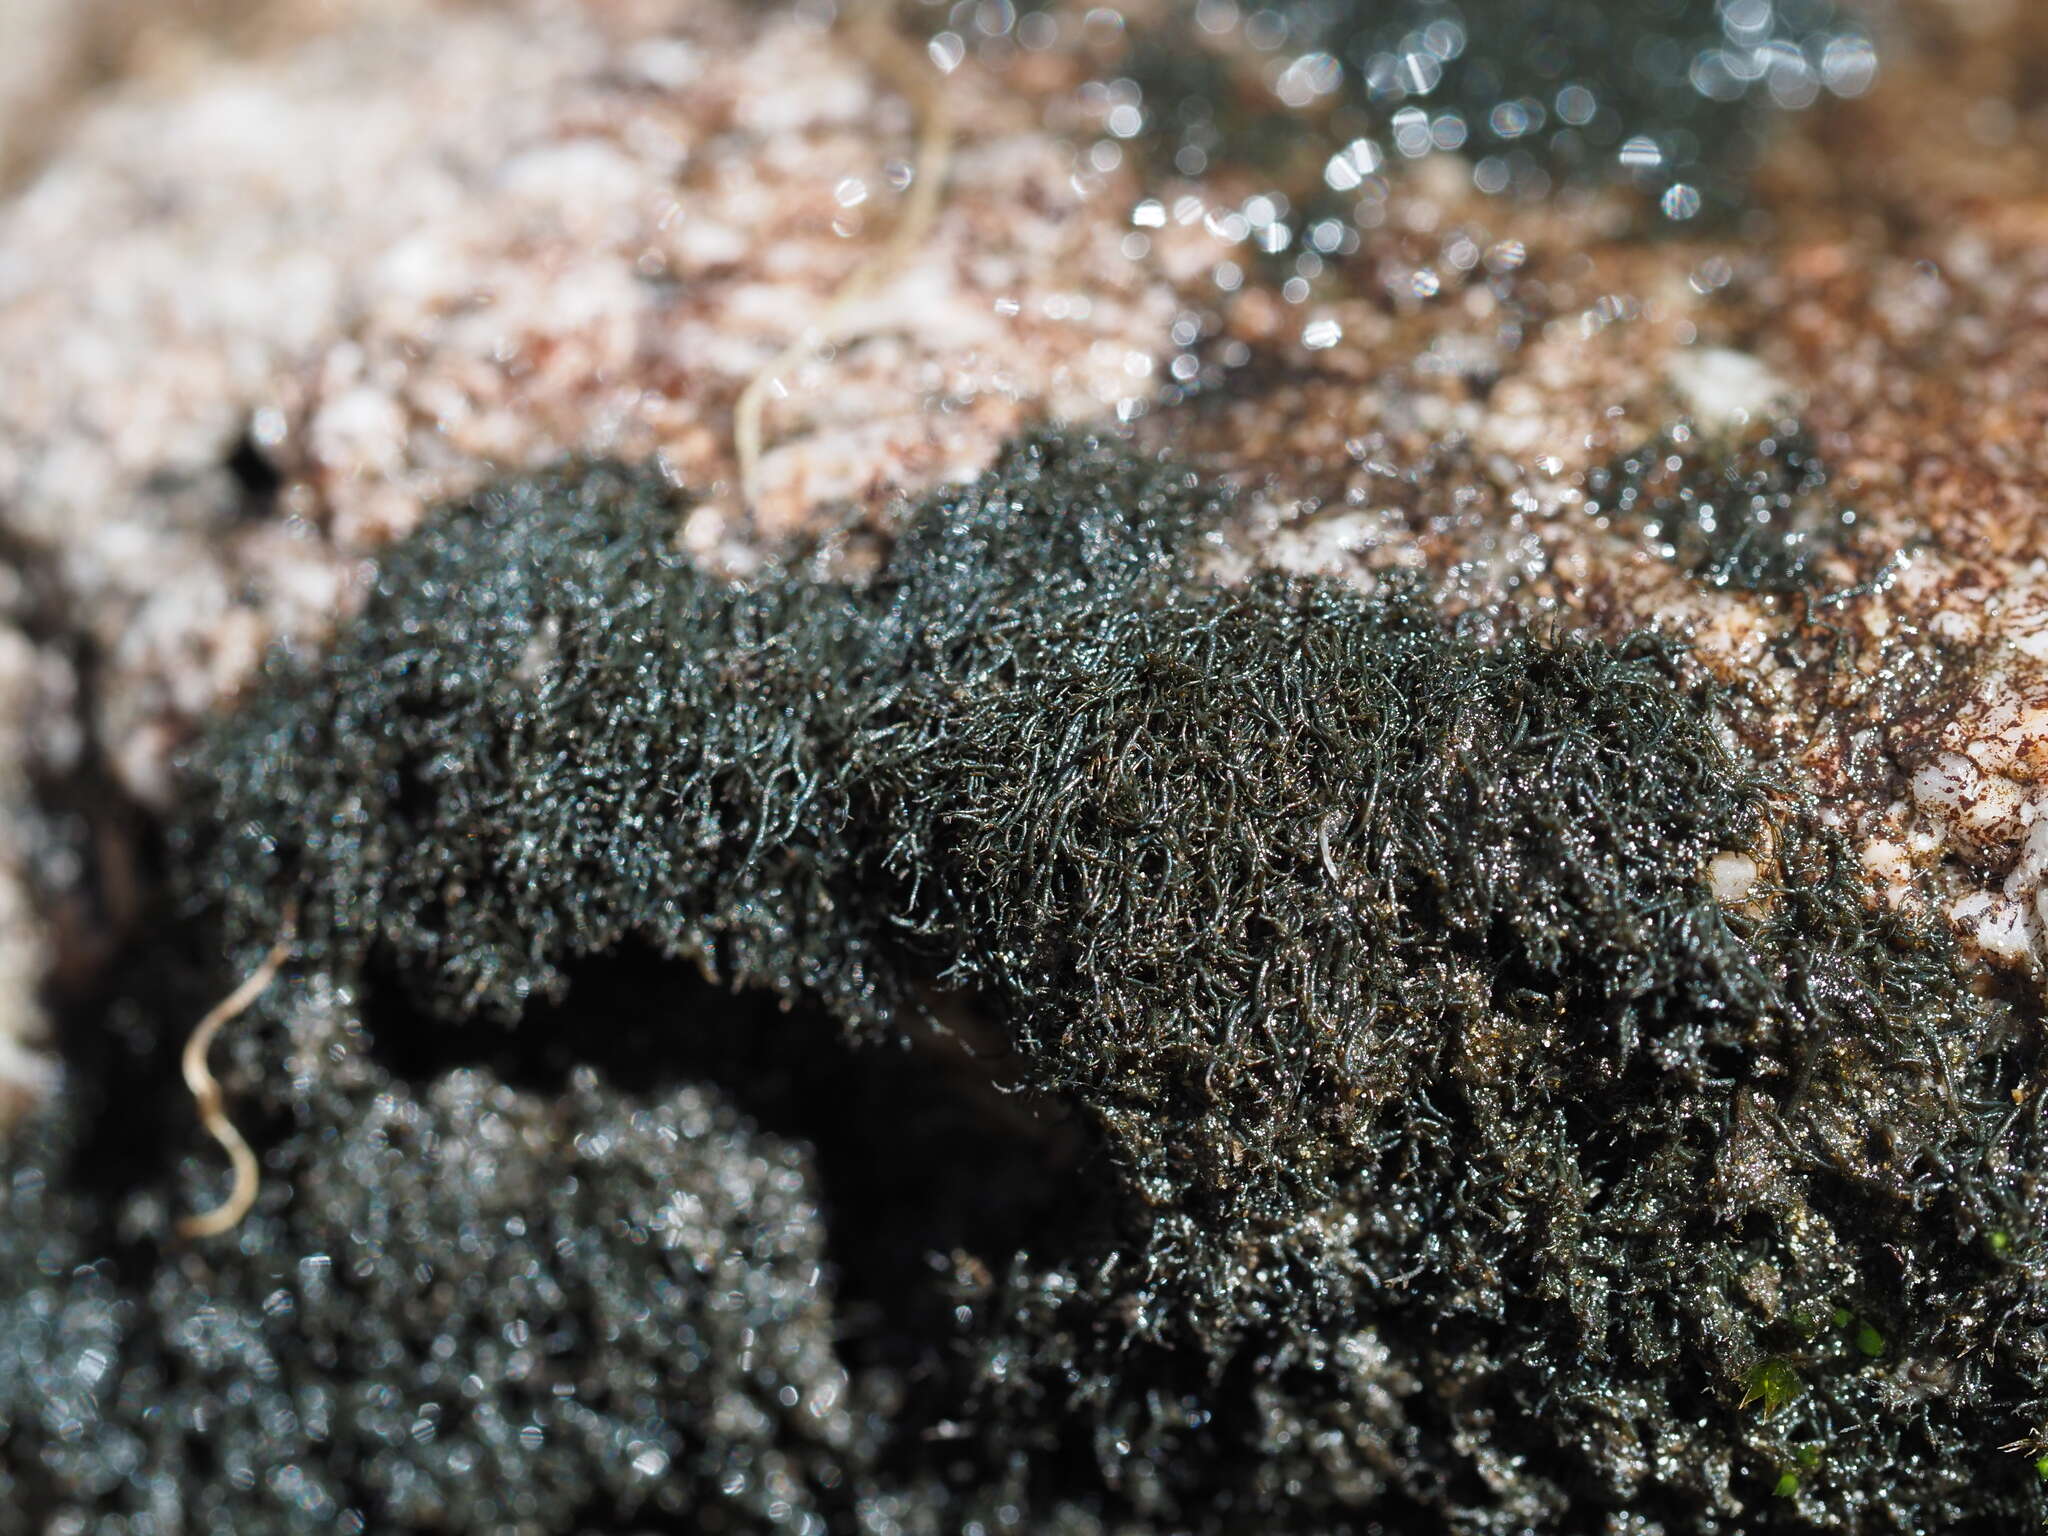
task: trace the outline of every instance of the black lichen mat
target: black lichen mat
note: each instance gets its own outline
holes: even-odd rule
[[[1042,438],[919,509],[874,585],[714,582],[675,548],[678,501],[651,475],[594,465],[497,486],[443,512],[388,561],[370,606],[317,664],[283,663],[201,752],[177,856],[194,906],[252,963],[289,905],[301,913],[295,968],[222,1046],[233,1103],[267,1162],[256,1210],[228,1237],[180,1247],[167,1232],[221,1177],[170,1072],[188,1015],[141,1014],[135,1050],[76,1072],[62,1103],[16,1141],[0,1238],[0,1531],[704,1531],[2011,1532],[2041,1520],[2048,1351],[2039,1040],[2012,1012],[1974,996],[1937,931],[1869,904],[1849,850],[1796,793],[1741,759],[1667,643],[1466,639],[1411,588],[1198,581],[1193,558],[1223,499],[1189,473],[1094,441]]]
[[[1857,514],[1828,497],[1829,472],[1798,421],[1785,419],[1744,437],[1726,433],[1704,435],[1685,424],[1676,425],[1588,474],[1582,511],[1634,530],[1704,585],[1770,595],[1789,595],[1822,587],[1819,563],[1844,545]]]
[[[1114,165],[1128,140],[1165,176],[1196,178],[1218,171],[1266,178],[1245,209],[1246,235],[1265,256],[1331,253],[1321,221],[1377,223],[1377,208],[1403,164],[1455,154],[1481,192],[1541,197],[1556,189],[1624,188],[1638,195],[1648,228],[1741,213],[1775,116],[1870,90],[1880,63],[1867,9],[1844,0],[1173,0],[1131,6],[929,0],[905,10],[940,30],[933,57],[946,62],[972,44],[999,58],[1022,49],[1089,48],[1104,62],[1079,104],[1100,126]]]

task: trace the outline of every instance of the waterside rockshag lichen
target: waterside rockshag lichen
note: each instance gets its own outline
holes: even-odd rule
[[[1262,253],[1326,250],[1306,237],[1311,225],[1382,197],[1392,168],[1433,154],[1456,153],[1471,161],[1473,183],[1485,192],[1542,195],[1554,187],[1632,187],[1668,223],[1740,210],[1767,135],[1767,114],[1868,90],[1878,65],[1867,21],[1839,0],[1781,0],[1777,5],[1720,0],[1284,0],[1242,7],[1175,0],[1162,8],[1102,9],[1125,40],[1109,77],[1092,86],[1109,135],[1149,146],[1172,173],[1196,178],[1214,169],[1249,170],[1272,178],[1263,201],[1280,209],[1255,230]],[[936,12],[958,38],[987,37],[989,8],[968,1]]]
[[[920,508],[874,584],[714,582],[676,549],[676,498],[652,475],[590,465],[497,486],[445,511],[389,559],[367,610],[318,662],[277,662],[260,693],[203,747],[179,858],[238,955],[254,960],[288,901],[300,910],[301,962],[223,1051],[273,1178],[242,1231],[197,1251],[167,1241],[169,1212],[219,1179],[189,1118],[137,1122],[183,1161],[111,1190],[50,1139],[93,1108],[94,1073],[14,1155],[0,1273],[0,1412],[16,1527],[67,1513],[168,1532],[231,1516],[237,1530],[610,1528],[660,1516],[703,1530],[1513,1530],[2008,1531],[2046,1508],[2033,1464],[1996,1448],[2040,1434],[2048,1408],[2038,1045],[2008,1014],[1975,998],[1934,929],[1867,903],[1852,855],[1797,794],[1739,756],[1670,645],[1527,637],[1481,646],[1398,583],[1369,596],[1318,581],[1204,587],[1191,557],[1221,498],[1190,473],[1095,442],[1042,437]],[[1016,1219],[906,1227],[889,1185],[831,1188],[827,1088],[769,1129],[735,1110],[774,1067],[759,1050],[702,1068],[706,1040],[771,1038],[744,1000],[672,1019],[607,974],[665,961],[840,1022],[776,1046],[916,1081],[837,1150],[928,1178],[915,1204],[970,1210],[979,1192]],[[962,1067],[936,1068],[930,1010],[953,1011],[1010,1083],[1074,1118],[1051,1134]],[[516,1091],[489,1042],[532,1041],[611,1066],[552,1097]],[[1010,1127],[1011,1152],[953,1159],[900,1109],[914,1103]],[[887,1318],[854,1316],[860,1274]]]
[[[1668,429],[1587,474],[1583,510],[1640,532],[1702,583],[1712,587],[1781,595],[1810,590],[1821,582],[1815,561],[1832,550],[1855,520],[1854,510],[1834,505],[1825,494],[1831,476],[1809,437],[1795,419],[1771,422],[1743,437],[1704,433],[1684,423]]]

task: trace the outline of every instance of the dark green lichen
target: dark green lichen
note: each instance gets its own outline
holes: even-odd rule
[[[169,1259],[137,1286],[19,1180],[9,1202],[8,1300],[0,1381],[9,1451],[0,1531],[572,1531],[594,1501],[617,1517],[686,1516],[696,1529],[824,1528],[847,1463],[868,1433],[839,1362],[812,1175],[802,1147],[756,1133],[709,1087],[626,1099],[586,1077],[548,1099],[515,1092],[480,1072],[456,1071],[420,1087],[370,1079],[272,1150],[270,1190],[221,1257]],[[50,1226],[33,1256],[18,1250],[36,1222]],[[53,1264],[67,1278],[59,1300],[44,1278]],[[62,1147],[38,1153],[62,1167]]]
[[[561,963],[640,931],[733,984],[822,993],[849,1016],[870,1017],[881,1003],[842,879],[855,862],[838,785],[858,677],[850,647],[857,616],[845,593],[798,582],[742,588],[701,575],[673,543],[674,501],[657,476],[592,468],[493,487],[441,518],[387,561],[367,615],[312,669],[280,668],[202,775],[216,797],[206,890],[243,939],[279,924],[281,891],[303,886],[302,947],[308,960],[346,975],[379,961],[431,992],[441,1013],[514,1015],[529,999],[558,991]]]
[[[1163,169],[1195,177],[1216,168],[1260,175],[1283,203],[1277,218],[1257,225],[1258,250],[1330,250],[1301,237],[1320,218],[1346,219],[1360,196],[1376,198],[1402,163],[1444,151],[1462,154],[1483,190],[1541,195],[1555,186],[1637,188],[1663,220],[1682,221],[1741,208],[1771,112],[1866,90],[1877,66],[1871,35],[1852,7],[1829,0],[1729,4],[1724,0],[1284,0],[1231,7],[1178,2],[1135,12],[1124,25],[1125,45],[1091,97],[1111,134],[1148,146]],[[966,39],[982,37],[988,8],[968,3],[939,13]]]
[[[345,993],[308,977],[265,1028],[241,1028],[224,1049],[239,1111],[265,1151],[265,1190],[235,1235],[198,1251],[161,1247],[167,1202],[197,1199],[218,1170],[194,1147],[188,1107],[165,1099],[177,1036],[133,1028],[181,968],[158,951],[134,957],[109,1004],[117,1048],[96,1037],[64,1100],[15,1133],[0,1247],[0,1532],[322,1532],[888,1531],[867,1509],[901,1497],[906,1479],[882,1468],[935,1422],[931,1384],[949,1366],[952,1305],[927,1255],[1051,1236],[1067,1218],[1058,1135],[1020,1133],[966,1091],[942,1058],[847,1050],[826,1020],[708,989],[685,969],[634,950],[572,973],[564,1012],[533,1009],[517,1031],[422,1032],[404,997],[372,979]],[[276,1056],[316,1053],[318,1072],[280,1071]]]
[[[1868,904],[1852,851],[1790,787],[1739,755],[1672,646],[1526,635],[1481,645],[1400,584],[1369,596],[1317,581],[1205,587],[1191,561],[1222,500],[1191,474],[1099,442],[1041,437],[919,509],[873,585],[714,582],[676,552],[677,502],[653,476],[592,465],[498,486],[441,513],[388,563],[365,612],[318,662],[285,662],[200,752],[179,854],[196,910],[252,957],[297,906],[301,979],[237,1029],[230,1081],[272,1163],[259,1212],[227,1243],[181,1253],[163,1235],[212,1164],[182,1117],[132,1130],[182,1155],[142,1159],[127,1192],[75,1193],[83,1160],[31,1144],[16,1154],[0,1299],[26,1347],[0,1375],[0,1419],[22,1511],[106,1511],[138,1529],[176,1530],[165,1501],[239,1514],[237,1529],[313,1531],[353,1507],[372,1528],[609,1529],[648,1518],[841,1531],[1362,1529],[1791,1531],[2006,1530],[2048,1508],[2025,1460],[1996,1453],[2048,1419],[2038,1045],[1968,987],[1934,929]],[[670,1010],[650,964],[830,1015],[845,1038],[774,1034],[743,1004]],[[510,1039],[608,1070],[540,1094],[489,1054]],[[507,1365],[505,1329],[523,1323],[557,1345],[574,1410]],[[1721,852],[1754,860],[1757,890],[1723,908],[1704,871]],[[354,1278],[310,1306],[291,1277],[317,1252]],[[75,1405],[53,1420],[36,1361],[62,1356]],[[355,1391],[362,1411],[309,1438],[306,1406]],[[803,1094],[763,1093],[791,1053],[824,1065]],[[545,1411],[543,1448],[527,1461],[496,1431]],[[973,1125],[1008,1126],[1012,1153],[967,1157]],[[217,1461],[165,1425],[226,1424]],[[706,1259],[663,1246],[670,1196]],[[237,1480],[241,1464],[298,1467],[309,1485]],[[896,1086],[854,1109],[852,1061]],[[812,1412],[821,1394],[866,1408],[858,1423]],[[52,1276],[95,1276],[65,1313]]]
[[[1487,1529],[1487,1509],[1510,1511],[1518,1528],[1576,1528],[1604,1509],[1736,1530],[1800,1440],[1853,1423],[1855,1447],[1807,1480],[1800,1517],[1826,1530],[1905,1530],[2033,1509],[2028,1490],[1986,1448],[2038,1409],[2039,1346],[2009,1338],[1989,1359],[1955,1362],[1956,1294],[1984,1281],[1952,1233],[1977,1229],[1992,1165],[2025,1154],[2007,1122],[2021,1065],[1931,932],[1867,911],[1846,849],[1729,754],[1663,648],[1514,640],[1490,649],[1457,639],[1412,596],[1271,584],[1148,610],[1077,615],[964,713],[962,739],[978,745],[939,820],[938,863],[961,891],[963,969],[995,997],[1050,1084],[1091,1107],[1131,1191],[1134,1213],[1116,1245],[1050,1271],[1021,1267],[989,1327],[987,1421],[1059,1466],[1092,1450],[1102,1478],[1169,1522],[1216,1506],[1315,1516],[1386,1496],[1453,1529]],[[1758,911],[1723,911],[1700,877],[1715,850],[1745,848],[1772,866]],[[1796,1352],[1783,1316],[1847,1292],[1858,1299],[1851,1325]],[[1922,1265],[1948,1271],[1941,1300],[1921,1291]]]
[[[1780,595],[1812,590],[1824,581],[1817,562],[1843,544],[1856,516],[1828,495],[1829,471],[1798,422],[1785,419],[1741,435],[1707,434],[1680,424],[1587,473],[1583,509],[1588,516],[1604,516],[1660,548],[1695,579],[1711,587]]]

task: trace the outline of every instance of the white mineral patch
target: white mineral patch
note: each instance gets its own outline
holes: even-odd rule
[[[2008,876],[2004,887],[2005,895],[2014,900],[2032,899],[2039,900],[2044,893],[2044,882],[2048,882],[2048,815],[2036,814],[2022,844],[2020,859]]]
[[[1916,848],[1949,856],[1950,890],[1962,890],[1949,912],[1959,934],[1994,962],[2038,969],[2043,956],[2042,935],[2048,919],[2048,667],[2035,652],[2048,648],[2048,600],[2038,571],[2028,571],[1980,604],[1989,664],[1939,734],[1937,749],[1913,770],[1910,793],[1921,820],[1914,830]]]
[[[1986,892],[1978,892],[1962,898],[1949,909],[1950,921],[1965,941],[1975,946],[1987,959],[2009,966],[2023,966],[2037,961],[2040,951],[2041,918],[2032,903],[2014,901]]]
[[[1290,526],[1273,536],[1262,549],[1265,561],[1275,568],[1303,575],[1327,575],[1342,578],[1360,575],[1360,557],[1387,543],[1393,534],[1388,513],[1347,509],[1314,517],[1296,526]]]
[[[1759,878],[1759,868],[1754,858],[1747,854],[1733,851],[1724,851],[1715,855],[1708,861],[1707,874],[1710,887],[1717,902],[1727,906],[1740,906],[1751,899]]]
[[[2003,605],[2008,643],[2020,654],[2033,661],[2048,663],[2048,569],[2037,562],[2029,569],[2025,585],[2016,584],[2009,592]]]
[[[1888,839],[1872,839],[1862,848],[1861,863],[1890,903],[1896,905],[1903,901],[1912,886],[1915,870],[1909,851],[1899,843]]]
[[[2019,786],[2004,776],[1985,772],[1972,758],[1959,752],[1943,752],[1914,772],[1911,788],[1918,806],[1945,822],[1957,837],[1982,845],[2009,841],[2021,828],[2022,795]]]
[[[1789,387],[1755,356],[1727,348],[1699,347],[1674,350],[1666,364],[1667,378],[1693,416],[1705,426],[1737,425],[1764,417],[1789,397]]]
[[[29,1048],[7,1034],[0,1034],[0,1094],[7,1090],[38,1097],[46,1093],[54,1086],[59,1068],[54,1058],[42,1051]]]

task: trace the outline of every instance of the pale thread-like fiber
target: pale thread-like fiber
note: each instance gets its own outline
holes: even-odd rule
[[[223,1026],[247,1010],[269,986],[293,949],[292,922],[288,916],[284,931],[256,969],[199,1021],[182,1053],[182,1074],[195,1102],[202,1124],[228,1154],[234,1176],[227,1197],[212,1209],[180,1220],[178,1234],[191,1240],[218,1236],[238,1226],[252,1206],[260,1188],[260,1171],[252,1150],[226,1114],[221,1087],[206,1063],[211,1044]]]

